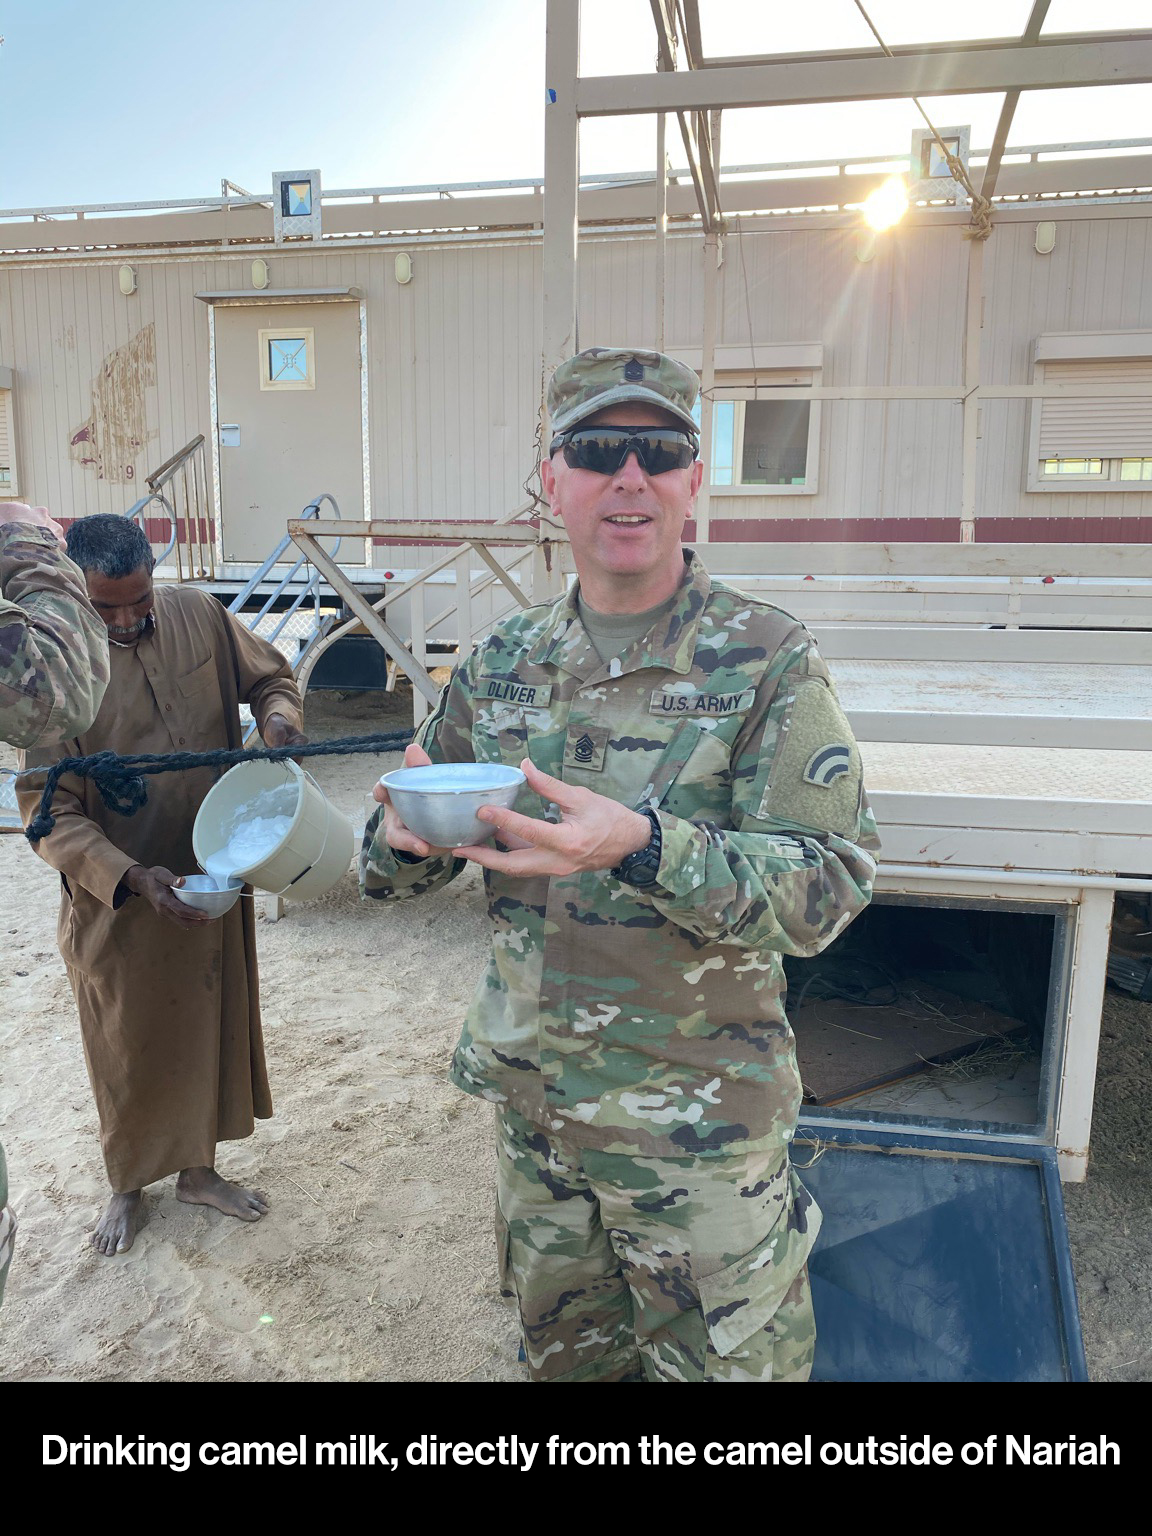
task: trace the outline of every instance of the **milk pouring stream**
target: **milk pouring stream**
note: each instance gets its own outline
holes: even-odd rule
[[[295,817],[299,793],[295,785],[291,783],[265,790],[237,806],[228,826],[228,839],[225,845],[203,860],[203,868],[215,881],[218,889],[225,890],[238,871],[250,869],[262,862],[280,846],[290,831]]]

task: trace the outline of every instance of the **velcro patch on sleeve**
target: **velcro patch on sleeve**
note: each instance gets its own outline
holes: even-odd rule
[[[781,740],[759,809],[760,818],[850,838],[856,834],[861,796],[861,758],[850,727],[833,692],[820,678],[810,677],[797,680],[794,698],[781,729]]]

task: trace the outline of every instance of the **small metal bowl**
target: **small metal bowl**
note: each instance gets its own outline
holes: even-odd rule
[[[204,912],[213,919],[222,916],[234,906],[242,891],[243,881],[231,878],[225,888],[219,888],[215,877],[205,874],[185,876],[184,885],[171,887],[172,893],[186,904]]]
[[[478,819],[476,813],[482,806],[512,807],[526,778],[521,769],[494,763],[453,763],[404,768],[385,774],[379,781],[388,791],[392,804],[408,829],[433,846],[444,848],[482,844],[491,840],[496,830],[492,824]]]

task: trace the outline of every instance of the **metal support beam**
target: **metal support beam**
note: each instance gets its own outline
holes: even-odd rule
[[[719,193],[711,146],[704,123],[704,113],[700,112],[690,115],[679,111],[677,115],[702,222],[706,232],[711,232],[720,221]]]
[[[321,548],[315,535],[318,524],[293,523],[290,528],[292,538],[390,657],[410,678],[415,689],[433,705],[438,701],[441,690],[405,645],[401,636],[389,625],[351,581],[344,570]]]
[[[475,539],[470,541],[470,547],[488,567],[495,577],[509,592],[522,609],[532,606],[532,601],[491,553],[482,540]],[[463,652],[463,639],[460,646]]]
[[[664,114],[657,114],[656,156],[657,170],[656,231],[656,351],[663,352],[665,347],[666,313],[667,255],[668,159],[666,149],[666,118]]]
[[[704,112],[689,114],[678,111],[677,116],[704,230],[708,233],[721,222],[718,162]],[[671,0],[649,0],[657,35],[658,69],[662,72],[676,72],[679,53],[679,42]],[[690,29],[694,23],[697,51],[699,47],[699,15],[689,0],[687,22]],[[685,49],[689,70],[693,68],[699,55],[685,39]]]
[[[783,61],[697,70],[582,78],[577,82],[576,111],[581,117],[814,103],[1144,83],[1152,82],[1152,33],[1142,32],[1117,40],[1084,43],[1055,42],[939,52],[920,50],[855,59]]]
[[[578,124],[576,94],[579,51],[580,5],[572,0],[548,0],[546,44],[545,185],[543,229],[543,279],[542,382],[547,380],[557,365],[577,351],[576,263],[579,166]],[[541,400],[542,430],[547,430]]]
[[[650,6],[657,35],[657,69],[663,71],[673,71],[677,68],[678,42],[672,0],[650,0]]]
[[[983,279],[984,240],[972,239],[968,247],[968,278],[966,324],[963,361],[965,394],[963,400],[961,513],[960,542],[975,543],[977,454],[980,429],[980,400],[981,340],[984,304]]]
[[[698,0],[682,0],[682,11],[684,23],[684,39],[686,52],[690,68],[695,69],[700,68],[704,57]]]
[[[713,229],[705,236],[703,256],[704,291],[701,384],[701,443],[700,450],[704,472],[695,512],[696,538],[701,543],[708,542],[710,535],[711,470],[713,455],[714,427],[715,352],[719,298],[720,270],[723,260],[723,234]]]
[[[482,538],[489,544],[516,545],[534,545],[542,540],[537,528],[523,524],[511,525],[479,521],[467,522],[451,522],[435,520],[399,522],[376,519],[367,521],[331,520],[302,521],[293,519],[288,522],[288,533],[299,544],[301,535],[314,534],[322,537],[359,538],[372,537],[383,538],[392,543],[412,542],[460,543]],[[553,541],[566,538],[562,530],[552,530],[547,537]],[[451,563],[455,554],[445,557],[445,564]]]
[[[980,196],[990,203],[996,186],[1005,148],[1020,96],[1019,90],[1010,90],[1006,94],[994,136],[980,189]],[[1052,0],[1035,0],[1021,39],[1021,43],[1032,46],[1039,42],[1041,30]]]

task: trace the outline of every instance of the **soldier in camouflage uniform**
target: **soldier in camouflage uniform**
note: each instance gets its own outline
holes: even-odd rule
[[[81,572],[65,555],[59,529],[43,508],[31,508],[19,503],[0,503],[0,741],[28,749],[58,738],[76,736],[91,727],[110,675],[105,627],[90,604]]]
[[[594,348],[561,365],[549,388],[553,456],[541,466],[545,492],[568,532],[580,581],[563,599],[507,619],[460,665],[406,761],[489,761],[522,766],[527,780],[514,811],[485,810],[498,832],[498,846],[434,849],[405,827],[380,787],[361,857],[361,886],[367,898],[407,897],[444,886],[470,859],[484,866],[494,947],[453,1061],[454,1083],[498,1105],[498,1230],[506,1288],[518,1298],[528,1370],[535,1380],[806,1380],[815,1340],[806,1265],[820,1214],[788,1163],[802,1092],[784,1002],[783,954],[812,956],[829,944],[870,899],[878,841],[862,788],[859,752],[811,636],[785,612],[714,580],[679,539],[702,478],[695,424],[696,374],[661,354]]]
[[[10,502],[0,504],[0,742],[28,749],[61,736],[75,736],[93,724],[110,675],[105,627],[88,600],[83,575],[64,553],[62,533],[45,508]],[[0,1298],[1,1302],[16,1230],[16,1217],[7,1204],[7,1176],[3,1150],[0,1146]]]

